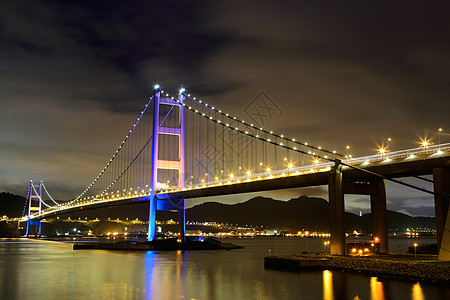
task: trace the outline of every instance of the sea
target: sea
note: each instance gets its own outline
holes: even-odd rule
[[[56,241],[20,238],[8,239],[0,239],[0,299],[160,299],[174,300],[179,299],[199,300],[228,299],[321,299],[326,300],[349,299],[395,300],[408,299],[420,300],[427,299],[450,300],[450,288],[438,285],[382,279],[361,275],[330,271],[315,270],[299,272],[292,272],[264,269],[263,257],[270,255],[287,255],[303,252],[327,251],[322,238],[276,237],[263,238],[230,238],[222,241],[242,246],[244,249],[224,250],[168,251],[117,251],[95,250],[72,250],[74,239]],[[390,251],[406,251],[413,243],[412,239],[392,239],[390,243]],[[417,239],[413,241],[420,243],[430,243],[434,241]]]

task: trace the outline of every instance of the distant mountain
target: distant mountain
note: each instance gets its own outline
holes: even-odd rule
[[[285,201],[275,200],[270,198],[260,197],[256,197],[249,200],[247,202],[231,205],[210,202],[195,206],[186,211],[186,219],[196,221],[214,221],[222,223],[229,223],[243,225],[254,225],[274,228],[287,229],[311,229],[324,230],[328,228],[328,219],[329,210],[327,201],[320,198],[313,198],[302,196],[301,197]]]
[[[220,223],[238,224],[242,226],[249,225],[288,230],[300,230],[304,229],[325,231],[329,231],[329,203],[321,198],[302,196],[286,201],[282,201],[264,197],[255,197],[245,202],[231,205],[214,202],[207,202],[193,207],[186,210],[186,220],[199,222],[214,221]],[[73,218],[83,217],[93,218],[97,217],[102,218],[137,218],[144,220],[148,218],[148,203],[144,202],[136,205],[123,206],[84,211],[68,214]],[[400,230],[413,227],[422,227],[435,228],[435,218],[429,217],[412,217],[402,213],[387,211],[388,227],[393,230]],[[17,217],[22,216],[26,198],[8,193],[0,193],[0,216]],[[346,228],[351,231],[356,229],[365,232],[371,232],[371,214],[365,214],[361,217],[351,213],[345,213]],[[157,211],[157,220],[177,219],[177,214],[169,211]]]
[[[0,217],[5,215],[9,217],[19,217],[23,215],[26,198],[16,195],[9,193],[2,192],[1,194],[0,192]]]
[[[232,205],[210,202],[195,206],[186,210],[186,219],[190,221],[215,221],[221,223],[227,223],[243,225],[251,225],[290,230],[299,230],[303,229],[329,231],[329,204],[325,199],[303,196],[286,201],[281,201],[263,197],[256,197],[251,199],[246,202]],[[435,218],[429,217],[412,217],[399,212],[387,211],[388,227],[393,230],[400,230],[413,227],[422,227],[435,228]],[[364,232],[371,232],[371,214],[366,214],[361,217],[349,212],[345,213],[346,230],[361,230]],[[177,215],[166,212],[158,212],[161,219],[170,217],[175,219]]]

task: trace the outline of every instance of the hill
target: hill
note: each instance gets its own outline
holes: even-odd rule
[[[263,197],[255,197],[245,202],[232,205],[223,204],[215,202],[208,202],[193,207],[186,210],[186,219],[189,221],[196,221],[200,222],[211,221],[233,224],[261,226],[289,230],[299,230],[303,229],[329,231],[329,204],[325,199],[303,196],[286,201],[281,201]],[[393,230],[402,230],[413,227],[422,227],[435,228],[435,218],[429,217],[414,217],[401,213],[388,210],[387,214],[388,222],[388,227]],[[367,232],[371,232],[371,214],[366,214],[361,216],[346,212],[345,216],[346,228],[349,231],[357,230]],[[171,218],[176,219],[176,214],[168,212],[158,212],[158,219],[167,219]]]
[[[5,215],[11,218],[14,217],[19,217],[23,215],[26,198],[16,195],[9,193],[2,192],[1,194],[0,192],[0,217]]]

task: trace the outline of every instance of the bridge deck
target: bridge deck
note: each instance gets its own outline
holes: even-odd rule
[[[297,175],[287,174],[289,175],[270,176],[260,180],[233,182],[212,186],[195,188],[175,191],[159,192],[157,195],[158,199],[183,199],[207,197],[272,190],[327,185],[329,177],[329,171],[322,168],[321,171],[316,171],[309,173],[304,173]],[[425,154],[412,158],[406,157],[369,163],[362,163],[358,165],[366,170],[379,174],[388,178],[395,178],[422,175],[428,175],[432,174],[432,169],[440,167],[450,167],[450,152],[443,152],[439,154]],[[60,208],[52,211],[45,211],[41,216],[34,216],[34,219],[41,219],[75,211],[108,207],[141,203],[144,201],[149,201],[149,195],[140,195],[131,198],[111,199],[96,199],[77,203],[70,206],[60,206]],[[343,167],[343,176],[345,181],[360,181],[369,180],[375,176],[358,170],[347,167]]]

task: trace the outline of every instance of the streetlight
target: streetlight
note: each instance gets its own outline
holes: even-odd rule
[[[413,244],[414,248],[415,260],[416,258],[416,250],[418,245],[419,244],[415,243]]]
[[[441,134],[443,130],[440,126],[440,128],[438,128],[438,143],[440,146],[440,134]],[[440,151],[440,147],[439,145],[439,149]]]
[[[378,152],[380,155],[381,153],[381,159],[383,160],[384,155],[386,152],[386,147],[385,149],[383,146],[379,147]]]
[[[422,139],[421,140],[421,147],[422,147],[425,149],[425,153],[427,153],[428,148],[431,144],[430,140],[426,138]]]

